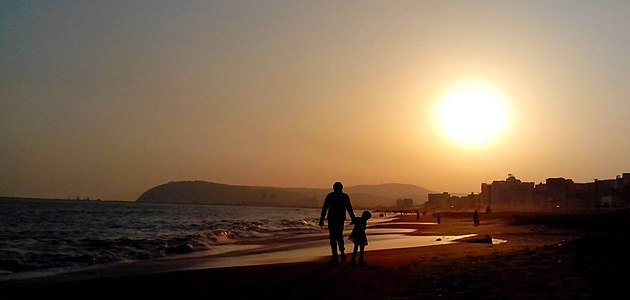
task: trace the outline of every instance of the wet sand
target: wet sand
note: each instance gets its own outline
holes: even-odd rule
[[[496,213],[480,215],[481,226],[473,226],[472,213],[442,213],[441,224],[435,224],[433,216],[400,215],[390,222],[372,223],[368,232],[370,243],[366,248],[365,258],[367,262],[366,266],[352,265],[347,261],[334,265],[328,263],[328,257],[320,256],[307,260],[295,259],[294,252],[288,252],[284,263],[278,263],[278,256],[264,263],[254,260],[246,265],[199,265],[200,260],[191,260],[187,268],[169,268],[168,260],[153,270],[100,274],[46,277],[35,280],[21,280],[0,282],[0,291],[10,299],[19,299],[36,296],[59,297],[66,299],[87,299],[120,297],[165,298],[203,297],[241,299],[263,298],[284,299],[564,299],[626,299],[630,294],[626,289],[626,276],[630,262],[630,247],[627,243],[630,227],[630,214],[627,210],[592,214],[572,214]],[[459,241],[431,246],[379,249],[377,231],[408,229],[405,234],[433,238],[467,236]],[[316,240],[312,247],[300,247],[304,249],[326,249],[328,245]]]

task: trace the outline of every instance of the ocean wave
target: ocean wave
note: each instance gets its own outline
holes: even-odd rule
[[[118,204],[62,203],[26,203],[0,203],[0,275],[55,268],[70,268],[125,261],[148,260],[209,250],[223,245],[257,243],[265,240],[288,237],[319,231],[318,212],[314,210],[296,210],[277,208],[256,208],[211,206],[187,207],[162,205]]]

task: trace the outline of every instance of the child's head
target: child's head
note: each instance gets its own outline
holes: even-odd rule
[[[368,211],[363,211],[362,216],[361,214],[362,218],[362,219],[367,220],[371,218],[371,213]]]

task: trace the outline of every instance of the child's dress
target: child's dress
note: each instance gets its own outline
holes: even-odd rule
[[[362,218],[356,218],[354,224],[355,222],[354,227],[349,236],[349,240],[351,240],[354,244],[361,245],[367,245],[368,243],[367,237],[366,233],[367,221]]]

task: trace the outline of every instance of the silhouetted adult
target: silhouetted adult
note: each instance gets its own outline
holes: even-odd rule
[[[478,209],[475,209],[473,215],[473,222],[474,226],[479,226],[479,214],[477,210]]]
[[[333,191],[326,195],[321,212],[319,224],[320,226],[324,226],[324,220],[327,216],[328,223],[329,237],[332,255],[331,262],[338,263],[338,257],[340,252],[342,262],[346,258],[343,237],[343,233],[346,217],[346,212],[350,215],[351,219],[355,220],[355,215],[353,211],[350,198],[347,194],[343,192],[343,186],[341,182],[335,182],[333,185]]]

